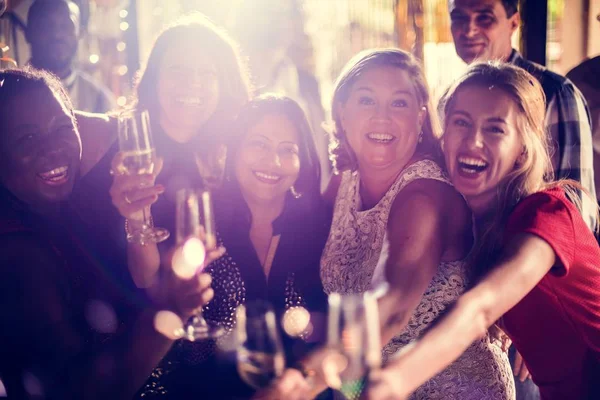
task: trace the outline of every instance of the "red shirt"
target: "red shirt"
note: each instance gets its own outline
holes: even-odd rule
[[[508,334],[521,354],[544,399],[582,399],[591,398],[592,385],[600,383],[600,249],[593,235],[585,223],[577,209],[566,197],[563,190],[555,188],[533,194],[521,201],[510,216],[505,230],[505,244],[518,233],[528,233],[536,235],[548,243],[555,250],[557,262],[529,294],[503,316],[503,321]]]

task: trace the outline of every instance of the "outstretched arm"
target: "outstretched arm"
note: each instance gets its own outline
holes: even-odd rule
[[[447,208],[458,210],[463,209],[466,223],[468,211],[464,202],[451,186],[434,180],[420,180],[410,184],[398,195],[391,209],[388,225],[389,255],[385,268],[386,277],[389,284],[389,290],[379,302],[380,317],[382,328],[382,344],[386,343],[394,336],[400,333],[405,327],[437,270],[440,263],[449,246],[448,236],[463,228],[451,226],[454,220],[447,216]],[[462,255],[455,258],[460,260]]]
[[[404,398],[429,379],[441,371],[463,353],[473,341],[483,336],[491,325],[529,293],[552,267],[555,263],[555,252],[546,241],[532,234],[522,233],[514,237],[505,250],[505,258],[477,285],[460,298],[450,313],[446,316],[420,340],[403,352],[401,356],[388,365],[385,369],[374,375],[369,397],[375,399]]]

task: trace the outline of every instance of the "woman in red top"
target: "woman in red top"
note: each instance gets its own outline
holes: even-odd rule
[[[505,64],[478,64],[470,67],[467,73],[450,88],[444,99],[445,125],[443,144],[448,171],[456,188],[467,200],[474,214],[475,229],[478,245],[471,252],[473,287],[459,299],[453,310],[418,342],[382,370],[372,375],[369,396],[374,399],[403,398],[454,360],[477,338],[496,322],[505,330],[522,356],[544,399],[576,399],[597,398],[600,374],[600,249],[575,206],[566,197],[578,199],[577,193],[564,182],[548,184],[543,180],[550,167],[545,133],[543,129],[545,99],[538,81],[524,70]]]

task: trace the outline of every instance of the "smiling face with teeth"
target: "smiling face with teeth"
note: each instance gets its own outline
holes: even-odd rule
[[[404,167],[415,154],[422,125],[427,114],[426,110],[417,97],[415,88],[407,72],[398,67],[390,66],[371,67],[363,72],[352,85],[348,99],[343,103],[338,105],[338,114],[348,142],[357,159],[359,169],[388,169],[395,174]]]
[[[463,194],[474,210],[488,208],[497,201],[498,187],[504,184],[509,173],[513,171],[524,148],[522,139],[519,132],[520,111],[516,102],[503,90],[496,88],[491,89],[477,85],[471,85],[458,89],[450,103],[445,120],[444,144],[443,149],[450,178],[458,191]]]
[[[41,84],[31,84],[20,87],[20,92],[2,106],[3,133],[0,143],[0,156],[2,163],[1,181],[4,186],[22,201],[37,209],[45,209],[50,205],[67,199],[71,192],[78,173],[81,153],[81,142],[69,111],[59,98]]]
[[[277,202],[283,204],[286,194],[298,179],[300,171],[299,142],[297,129],[286,116],[277,114],[267,114],[251,127],[244,138],[236,155],[235,167],[235,175],[246,200],[265,202]]]
[[[159,108],[159,118],[161,125],[167,134],[174,140],[180,143],[185,143],[195,136],[214,113],[219,103],[220,97],[220,89],[216,67],[210,57],[196,57],[198,46],[195,42],[188,40],[179,43],[167,50],[161,61],[158,74],[157,89]]]

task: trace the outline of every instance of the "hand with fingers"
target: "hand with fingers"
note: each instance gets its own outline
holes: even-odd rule
[[[374,371],[369,374],[369,378],[366,390],[361,397],[361,399],[372,400],[402,400],[408,398],[411,392],[404,392],[401,381],[398,376],[397,372],[392,369],[386,370],[386,368]]]
[[[161,308],[165,308],[170,310],[177,314],[182,321],[186,321],[199,309],[209,302],[212,298],[214,293],[211,287],[212,278],[209,274],[205,273],[194,274],[189,276],[182,276],[178,271],[176,266],[181,261],[183,250],[181,246],[173,250],[167,259],[171,261],[167,265],[163,266],[163,270],[155,285],[150,290],[150,298]]]
[[[268,387],[257,392],[252,398],[254,400],[309,400],[311,397],[310,393],[311,387],[300,371],[296,369],[286,369],[283,374]]]
[[[531,375],[520,353],[517,350],[515,353],[515,358],[513,368],[513,373],[521,382],[525,382],[527,379],[531,379]]]
[[[122,216],[131,221],[143,221],[143,210],[150,206],[157,201],[159,195],[163,193],[165,189],[162,185],[156,185],[155,180],[162,170],[163,162],[162,158],[157,158],[154,162],[154,167],[152,173],[138,174],[131,174],[123,167],[124,153],[120,152],[116,154],[111,163],[111,173],[114,177],[110,192],[112,202]]]

